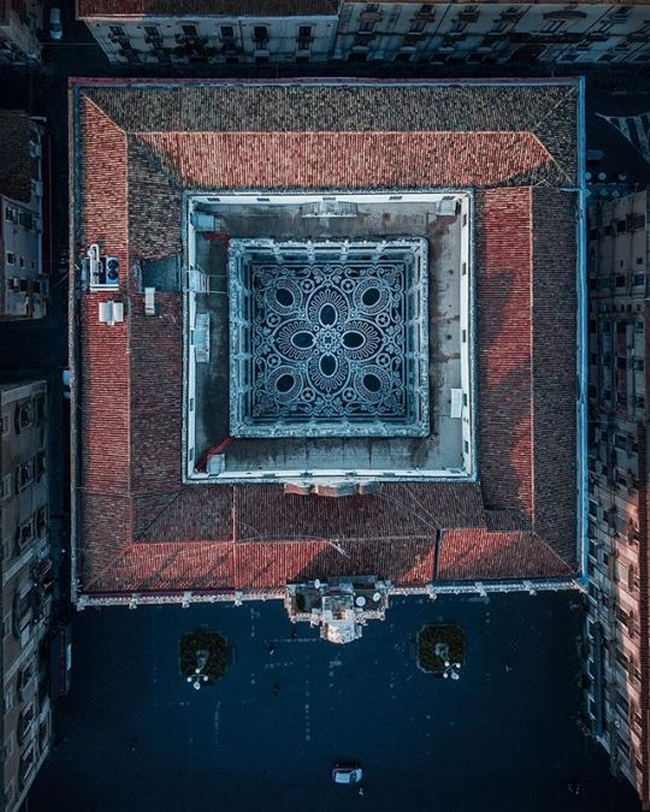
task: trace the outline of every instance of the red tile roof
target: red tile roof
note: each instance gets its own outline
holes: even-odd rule
[[[394,188],[492,186],[507,182],[512,177],[532,176],[541,168],[551,169],[553,158],[534,134],[513,132],[486,133],[482,132],[321,132],[257,133],[213,132],[189,133],[144,133],[139,136],[151,147],[156,159],[185,187],[217,189],[238,188],[280,189],[294,187],[317,188]]]
[[[446,531],[441,538],[436,575],[436,581],[448,581],[570,577],[575,570],[534,533],[513,531],[509,532],[491,532],[483,528],[463,528]]]
[[[530,518],[533,512],[532,387],[533,383],[531,319],[532,231],[532,188],[490,190],[477,196],[478,230],[476,291],[478,350],[479,420],[480,474],[486,506],[492,508],[518,510]]]
[[[560,124],[543,136],[526,132],[456,132],[457,154],[450,151],[451,134],[417,130],[425,114],[417,106],[417,86],[404,90],[412,132],[275,132],[155,133],[155,115],[146,109],[148,88],[135,87],[136,105],[124,85],[112,96],[111,88],[73,89],[72,98],[78,121],[75,177],[79,245],[96,241],[121,260],[123,285],[115,296],[125,303],[125,323],[109,326],[98,322],[98,303],[109,294],[82,295],[77,308],[79,323],[78,367],[81,463],[79,473],[79,576],[87,593],[180,590],[280,589],[289,579],[369,572],[404,586],[425,584],[434,577],[433,555],[440,538],[436,577],[443,580],[568,575],[575,558],[575,464],[565,449],[575,447],[575,288],[573,226],[574,198],[567,192],[523,186],[538,171],[547,179],[571,177],[570,146]],[[512,184],[507,188],[492,188],[476,193],[476,337],[480,484],[442,483],[385,484],[380,494],[336,499],[285,495],[279,486],[181,484],[182,316],[180,293],[156,291],[157,316],[145,317],[137,260],[180,252],[180,198],[185,185],[226,186],[232,184],[327,185],[328,171],[342,186]],[[170,117],[194,119],[179,101],[185,85],[178,82],[174,96],[151,89],[159,119],[166,100],[181,105]],[[532,97],[524,94],[526,105],[510,87],[499,103],[523,117]],[[268,85],[242,89],[247,105],[241,115],[259,116],[254,91],[269,95]],[[339,152],[345,146],[348,164],[328,162],[335,137]],[[356,104],[353,86],[341,90],[351,110]],[[359,87],[367,106],[373,88]],[[126,125],[147,123],[145,130],[124,130]],[[453,97],[441,91],[441,101],[449,106]],[[199,99],[215,102],[203,87]],[[111,178],[111,195],[106,195],[106,178]],[[495,107],[483,105],[487,117]]]
[[[423,587],[433,580],[434,546],[429,538],[406,538],[398,541],[370,540],[352,542],[338,541],[335,546],[326,541],[293,541],[237,544],[230,542],[192,542],[129,544],[122,548],[109,565],[102,569],[95,564],[92,575],[85,585],[92,593],[129,592],[146,593],[172,591],[279,590],[287,583],[349,575],[372,574],[405,587]]]

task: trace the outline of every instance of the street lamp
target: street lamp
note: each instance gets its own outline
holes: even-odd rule
[[[196,666],[194,670],[194,675],[189,675],[186,679],[188,683],[192,683],[194,689],[199,690],[202,682],[206,684],[209,680],[208,675],[203,673],[203,671],[207,665],[209,653],[203,649],[196,652]]]
[[[458,672],[461,666],[461,663],[452,663],[446,660],[444,663],[445,670],[443,673],[443,678],[449,678],[449,677],[453,680],[459,680],[459,674]]]

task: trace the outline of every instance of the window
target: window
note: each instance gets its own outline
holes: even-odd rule
[[[144,25],[144,29],[146,36],[154,39],[160,37],[159,32],[156,26]]]
[[[3,638],[8,637],[11,633],[12,628],[11,613],[4,616],[3,621],[3,628],[2,626]]]
[[[312,34],[312,26],[307,25],[305,26],[299,26],[298,39],[304,39],[311,38]]]
[[[23,786],[26,784],[34,767],[35,759],[34,747],[32,746],[21,756],[19,766],[19,780]]]
[[[34,519],[31,517],[21,524],[20,523],[16,529],[16,547],[18,554],[22,554],[31,543],[34,538]]]
[[[424,20],[419,19],[415,19],[410,21],[409,30],[412,33],[419,33],[424,31],[426,24]]]
[[[267,26],[255,26],[254,29],[253,38],[255,42],[258,46],[268,43],[269,38]]]
[[[628,588],[631,592],[636,588],[637,582],[634,565],[630,565],[628,569]]]
[[[21,746],[27,735],[34,720],[34,707],[33,703],[31,703],[21,711],[18,722],[17,735],[18,742]]]
[[[411,59],[412,54],[409,52],[400,52],[396,54],[395,58],[395,62],[408,63],[412,60]]]
[[[562,29],[566,25],[565,21],[561,20],[552,20],[547,23],[542,29],[543,33],[554,33]]]
[[[378,13],[379,11],[379,4],[367,4],[365,8],[365,13]]]
[[[256,56],[254,61],[258,64],[265,64],[270,62],[270,57],[268,56]]]
[[[9,687],[4,694],[4,709],[5,713],[10,712],[14,705],[14,701],[13,692]]]
[[[15,265],[15,254],[12,252],[7,251],[6,254],[6,263],[9,265]]]
[[[13,494],[12,479],[12,475],[9,473],[4,476],[1,481],[0,488],[0,499],[6,499]]]
[[[44,506],[39,507],[36,513],[35,531],[38,538],[42,537],[46,531],[47,527],[47,507],[43,505]]]
[[[182,25],[182,32],[184,36],[190,38],[194,38],[198,36],[197,26],[189,24],[187,25]]]
[[[10,432],[10,421],[8,413],[2,413],[2,436],[7,436]]]
[[[18,491],[22,491],[34,482],[34,460],[30,460],[19,466],[16,472],[17,488]]]
[[[363,20],[360,22],[359,31],[362,32],[370,32],[374,29],[375,21],[373,20]]]
[[[221,26],[220,30],[222,38],[226,39],[230,39],[234,38],[234,26]]]
[[[109,28],[110,34],[116,37],[125,37],[125,31],[123,26],[111,25]]]
[[[14,421],[16,434],[17,433],[31,426],[33,422],[33,410],[31,402],[26,402],[16,406]]]

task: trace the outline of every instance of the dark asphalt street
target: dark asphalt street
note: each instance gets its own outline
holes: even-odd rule
[[[580,733],[575,718],[579,709],[577,637],[582,613],[573,594],[499,596],[490,598],[395,599],[385,622],[368,625],[362,640],[345,647],[324,643],[310,627],[292,627],[279,602],[181,607],[87,610],[75,619],[73,692],[59,704],[55,724],[58,743],[38,777],[29,801],[28,812],[127,812],[278,811],[302,809],[324,812],[367,809],[376,812],[476,810],[483,812],[626,812],[639,809],[631,787],[609,775],[607,756]],[[235,659],[223,681],[196,692],[178,673],[178,639],[201,624],[222,631],[234,646]],[[417,670],[409,640],[424,622],[458,621],[468,633],[467,663],[457,682],[438,679]],[[334,761],[359,759],[365,768],[364,795],[353,788],[332,786],[329,773]],[[580,780],[584,791],[577,798],[567,791],[569,780]]]

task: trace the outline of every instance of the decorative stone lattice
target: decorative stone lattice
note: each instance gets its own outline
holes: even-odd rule
[[[233,240],[230,245],[231,349],[231,433],[235,436],[374,435],[422,435],[428,432],[427,271],[425,239],[372,242],[279,243],[272,240]]]

